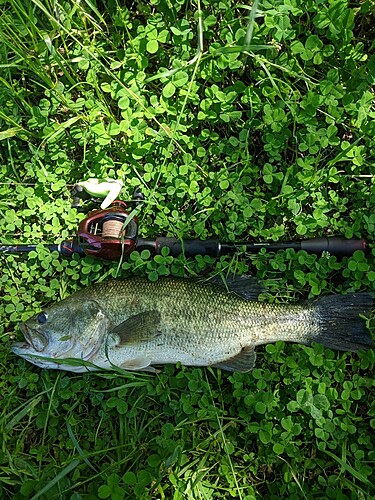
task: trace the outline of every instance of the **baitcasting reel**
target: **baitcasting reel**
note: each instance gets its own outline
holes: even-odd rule
[[[137,217],[130,217],[126,203],[122,201],[117,200],[104,210],[94,210],[90,212],[87,217],[80,222],[78,229],[78,246],[88,255],[97,258],[101,258],[107,260],[120,260],[122,256],[126,257],[136,248],[138,232],[138,221]]]

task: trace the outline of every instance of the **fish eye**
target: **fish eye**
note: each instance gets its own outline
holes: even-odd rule
[[[39,324],[45,324],[47,322],[48,318],[48,316],[46,312],[42,311],[38,316],[38,320]]]

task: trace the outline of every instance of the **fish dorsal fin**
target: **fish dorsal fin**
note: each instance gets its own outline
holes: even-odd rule
[[[213,365],[216,368],[220,368],[224,370],[231,371],[236,371],[245,372],[249,371],[254,368],[256,359],[256,353],[253,346],[246,346],[241,350],[239,354],[220,363]]]
[[[149,341],[153,338],[158,335],[160,324],[160,312],[153,310],[149,311],[145,311],[130,317],[115,327],[112,331],[114,334],[118,335],[119,339],[118,346],[140,343]]]
[[[238,276],[227,278],[222,277],[218,276],[208,280],[224,288],[228,291],[233,292],[247,300],[253,301],[257,300],[260,293],[264,290],[261,284],[258,279],[252,276]]]

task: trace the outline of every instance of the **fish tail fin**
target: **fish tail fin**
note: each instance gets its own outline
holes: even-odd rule
[[[366,331],[366,327],[365,320],[358,315],[362,315],[369,317],[373,303],[372,296],[368,293],[355,293],[346,295],[335,295],[323,297],[316,302],[317,312],[320,329],[318,335],[313,341],[321,343],[326,347],[338,350],[353,351],[355,352],[361,349],[366,349],[375,347],[373,340]]]

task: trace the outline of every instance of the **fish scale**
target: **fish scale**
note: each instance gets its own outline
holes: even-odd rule
[[[372,295],[364,293],[323,297],[319,300],[301,304],[268,304],[255,300],[261,288],[255,278],[243,277],[228,281],[227,288],[222,284],[194,279],[161,278],[155,284],[140,276],[124,280],[111,280],[93,285],[44,310],[42,324],[40,314],[30,319],[22,326],[27,342],[13,346],[12,351],[39,366],[77,371],[86,371],[87,367],[70,366],[62,361],[69,357],[93,363],[98,368],[111,369],[113,365],[130,370],[152,370],[153,366],[179,362],[192,366],[214,366],[229,370],[247,371],[253,367],[255,362],[255,346],[279,340],[308,344],[314,341],[331,348],[354,351],[374,346],[366,331],[364,322],[358,314],[369,315],[372,304]],[[46,359],[35,358],[35,354]]]

